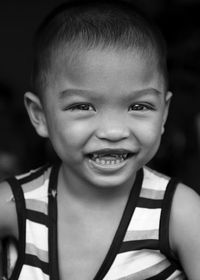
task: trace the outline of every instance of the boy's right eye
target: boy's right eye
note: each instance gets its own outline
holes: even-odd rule
[[[66,110],[75,111],[96,111],[95,109],[91,104],[87,103],[76,103],[78,104],[74,104],[67,107]]]

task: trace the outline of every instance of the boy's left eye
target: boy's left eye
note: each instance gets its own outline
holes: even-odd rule
[[[95,111],[94,107],[90,104],[84,103],[78,103],[80,104],[75,104],[70,106],[68,109],[69,110],[73,111],[77,110],[84,111]]]
[[[154,107],[152,105],[148,104],[147,104],[138,103],[134,104],[130,106],[129,107],[130,112],[131,110],[134,111],[143,111],[154,110]]]

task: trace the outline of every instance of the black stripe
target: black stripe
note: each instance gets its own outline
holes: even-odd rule
[[[25,257],[25,262],[23,262],[27,265],[39,268],[46,274],[49,275],[49,264],[43,261],[42,261],[36,256],[30,254],[26,254]]]
[[[57,183],[60,164],[61,163],[58,163],[52,168],[50,176],[49,185],[49,202],[48,206],[49,218],[49,237],[48,241],[49,247],[49,254],[50,272],[50,280],[59,280],[59,276],[58,255],[58,250],[57,229]]]
[[[7,238],[2,239],[1,245],[2,255],[1,253],[2,257],[2,272],[4,277],[8,277],[8,268],[9,262],[7,257],[8,249],[8,245],[10,241],[9,237],[5,237]]]
[[[159,242],[158,240],[150,239],[145,239],[147,240],[143,240],[127,241],[123,242],[121,247],[119,253],[122,253],[132,251],[146,249],[158,250],[159,248]]]
[[[148,280],[165,280],[175,272],[176,268],[175,269],[173,265],[170,265],[170,266],[160,273],[152,277],[145,279]]]
[[[14,197],[17,212],[18,224],[18,230],[19,234],[18,241],[18,256],[17,261],[11,276],[9,280],[17,280],[21,271],[22,266],[24,262],[25,252],[25,240],[26,236],[25,225],[25,202],[23,192],[21,187],[19,183],[16,179],[17,178],[11,178],[7,180],[11,187]]]
[[[140,197],[138,203],[137,207],[152,209],[161,208],[162,204],[162,200],[158,200],[146,198]]]
[[[109,250],[102,264],[95,277],[94,276],[94,280],[102,280],[110,268],[116,256],[119,252],[120,248],[126,232],[132,216],[136,207],[143,180],[143,169],[141,169],[137,172],[136,176],[135,181],[131,190],[127,203],[120,222],[117,230]]]
[[[28,209],[27,208],[26,215],[27,219],[31,220],[31,221],[45,225],[48,227],[49,224],[48,217],[47,215],[41,212],[36,211]]]
[[[199,185],[195,186],[187,186],[190,188],[195,191],[199,196],[200,194],[200,190]]]
[[[43,166],[39,169],[30,174],[26,174],[28,175],[24,177],[20,179],[18,179],[18,180],[21,185],[25,184],[41,176],[45,171],[46,170],[48,169],[50,165],[49,164],[45,164],[47,165]]]

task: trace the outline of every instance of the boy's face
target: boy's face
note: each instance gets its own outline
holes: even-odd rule
[[[164,80],[153,61],[141,56],[135,51],[124,51],[102,50],[95,49],[83,52],[69,63],[64,54],[58,55],[53,64],[49,77],[49,82],[44,93],[44,100],[43,104],[48,134],[58,155],[63,162],[64,169],[71,178],[77,178],[84,183],[102,187],[115,187],[124,184],[134,177],[136,171],[149,161],[155,154],[158,149],[163,128],[167,115],[170,93],[164,93]]]

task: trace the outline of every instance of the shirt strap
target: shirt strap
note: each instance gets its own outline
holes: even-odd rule
[[[17,246],[18,252],[18,257],[13,271],[10,280],[18,279],[24,260],[25,254],[25,203],[23,191],[18,181],[15,177],[14,177],[7,179],[7,181],[11,188],[13,195],[13,200],[15,204],[16,208],[18,223],[18,242]]]

